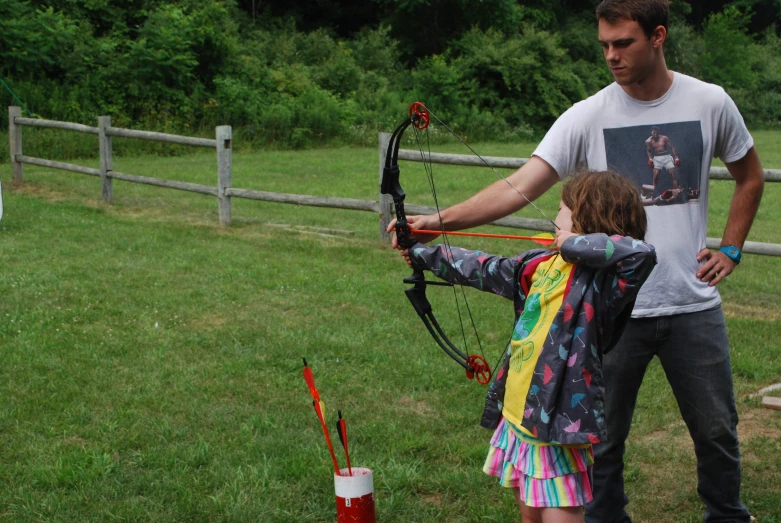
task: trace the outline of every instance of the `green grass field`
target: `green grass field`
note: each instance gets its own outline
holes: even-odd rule
[[[434,345],[402,294],[408,270],[393,250],[379,241],[376,214],[233,199],[233,228],[219,229],[215,198],[114,181],[114,204],[102,205],[97,178],[26,166],[24,186],[12,186],[7,162],[0,167],[6,213],[0,224],[0,477],[0,520],[17,522],[128,521],[206,521],[323,522],[336,520],[332,467],[302,374],[301,356],[307,357],[328,410],[333,438],[337,408],[347,419],[353,465],[373,468],[378,522],[519,522],[513,497],[480,471],[490,433],[478,426],[485,388],[464,378],[463,371]],[[781,380],[781,259],[750,255],[721,287],[730,333],[744,467],[743,499],[759,522],[781,522],[781,412],[763,408],[753,392]],[[630,513],[637,522],[700,522],[703,508],[697,496],[694,451],[660,366],[653,363],[643,385],[626,458]],[[234,155],[234,187],[377,200],[377,150],[344,148],[313,151],[238,153]],[[216,185],[216,161],[211,153],[188,156],[115,158],[115,170]],[[468,293],[487,358],[495,363],[506,339],[512,316],[509,303],[487,294]],[[434,166],[441,204],[453,204],[494,180],[486,169]],[[780,184],[768,184],[750,240],[781,243]],[[401,175],[411,203],[431,205],[421,164],[405,163]],[[721,235],[732,183],[713,181],[709,236]],[[754,133],[764,166],[781,168],[781,133]],[[451,294],[434,288],[429,294],[449,333],[459,331]],[[457,244],[508,254],[531,248],[527,243],[471,239]],[[489,155],[528,156],[534,145],[477,144],[476,150]],[[558,202],[555,191],[539,200],[543,210],[553,215]],[[464,152],[454,144],[436,150]],[[97,168],[97,157],[79,162]],[[350,233],[323,234],[323,227]],[[532,209],[519,215],[538,218]]]

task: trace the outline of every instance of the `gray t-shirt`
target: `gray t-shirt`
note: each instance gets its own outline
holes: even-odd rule
[[[574,105],[556,121],[533,154],[548,162],[563,179],[582,166],[596,171],[608,169],[626,176],[638,185],[647,211],[649,226],[646,241],[654,245],[660,262],[642,288],[633,311],[633,317],[653,317],[707,310],[722,302],[717,289],[699,281],[695,274],[701,264],[696,260],[697,253],[705,247],[708,209],[708,176],[713,156],[727,163],[742,159],[753,146],[753,141],[735,104],[722,88],[675,72],[672,87],[660,99],[640,102],[626,94],[615,82],[589,98]]]

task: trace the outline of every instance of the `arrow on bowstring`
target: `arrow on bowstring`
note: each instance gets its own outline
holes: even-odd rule
[[[309,368],[305,358],[303,358],[304,368],[303,375],[313,399],[313,406],[321,425],[330,453],[336,475],[341,475],[340,471],[328,430],[325,419],[325,407],[320,398],[319,392],[315,386],[314,377],[310,367]]]
[[[551,235],[544,233],[532,236],[514,235],[505,235],[486,233],[474,233],[454,231],[431,230],[421,229],[410,229],[410,233],[433,234],[445,234],[455,236],[463,236],[506,239],[525,240],[532,241],[541,245],[549,246],[556,240]]]

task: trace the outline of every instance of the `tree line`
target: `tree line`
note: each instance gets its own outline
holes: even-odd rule
[[[98,115],[111,115],[114,125],[173,132],[208,133],[215,125],[231,124],[237,140],[259,146],[304,147],[322,144],[366,144],[375,142],[377,129],[390,129],[404,116],[411,101],[422,101],[469,139],[512,140],[538,137],[566,108],[612,82],[596,40],[595,0],[126,0],[6,0],[0,4],[0,91],[6,106],[22,102],[26,112],[46,118],[94,124]],[[674,0],[666,55],[671,69],[722,85],[736,101],[750,128],[781,126],[781,38],[774,22],[781,14],[781,0],[746,0],[701,2]]]

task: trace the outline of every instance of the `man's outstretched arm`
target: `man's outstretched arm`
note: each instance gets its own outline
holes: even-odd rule
[[[736,183],[725,229],[722,239],[722,246],[734,246],[742,248],[757,212],[763,191],[764,185],[764,172],[756,150],[753,146],[742,159],[726,164],[728,170]],[[734,270],[735,263],[720,251],[712,252],[708,249],[703,249],[698,255],[698,261],[707,260],[697,273],[697,277],[711,286],[715,285]]]
[[[453,231],[467,229],[488,223],[509,215],[528,204],[518,191],[530,200],[536,199],[559,181],[559,175],[548,163],[535,155],[526,164],[504,180],[497,181],[465,201],[443,210],[441,213],[442,225],[437,214],[407,217],[411,228],[429,230],[440,230],[444,224],[445,231]],[[431,235],[413,235],[418,241],[426,242],[436,237]],[[387,232],[394,232],[396,220],[391,220]],[[392,246],[397,247],[395,235]],[[508,181],[518,192],[511,187]]]

